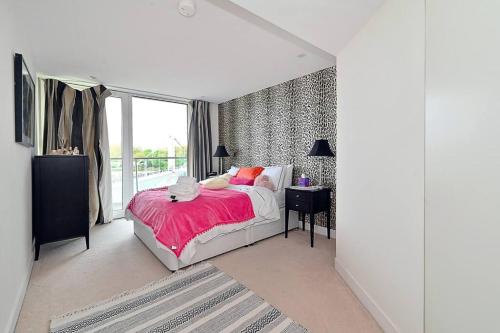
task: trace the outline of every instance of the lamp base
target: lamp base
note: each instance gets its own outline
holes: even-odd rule
[[[321,158],[320,163],[320,177],[318,185],[319,187],[323,187],[323,166],[324,160],[325,159]]]

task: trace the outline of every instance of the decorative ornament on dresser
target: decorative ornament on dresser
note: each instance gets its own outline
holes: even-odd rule
[[[80,153],[78,147],[68,147],[70,148],[65,148],[55,149],[51,150],[49,155],[79,155]]]

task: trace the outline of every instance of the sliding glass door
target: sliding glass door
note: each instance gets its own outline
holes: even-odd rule
[[[175,183],[178,176],[187,174],[187,105],[165,101],[136,97],[132,97],[133,154],[134,174],[134,193],[145,189],[163,187]]]
[[[113,212],[115,216],[121,216],[123,209],[123,170],[122,147],[123,146],[122,139],[122,98],[115,96],[111,96],[106,99],[106,113],[108,128],[109,147],[111,167],[112,191]]]
[[[115,217],[122,217],[125,206],[135,193],[142,190],[167,186],[176,182],[178,176],[187,174],[187,142],[188,108],[187,103],[177,102],[145,96],[139,96],[125,93],[113,92],[112,96],[106,98],[106,110],[107,114],[112,173],[112,192],[114,213]]]

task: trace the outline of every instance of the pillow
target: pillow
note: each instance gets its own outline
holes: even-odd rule
[[[244,167],[240,168],[236,177],[240,178],[244,178],[254,180],[257,176],[261,174],[264,169],[265,168],[258,166],[260,167]]]
[[[254,186],[258,186],[267,188],[272,191],[274,191],[275,187],[274,183],[273,182],[268,175],[264,175],[262,174],[258,176],[257,176],[254,183]]]
[[[254,179],[250,179],[237,177],[232,177],[229,182],[229,184],[238,185],[246,185],[253,186],[254,184]]]
[[[204,188],[209,189],[215,190],[220,189],[226,188],[229,184],[228,181],[221,176],[222,177],[216,177],[208,179],[203,183]]]
[[[261,174],[261,175],[265,175],[269,177],[272,182],[274,186],[275,187],[271,190],[277,190],[283,188],[284,180],[285,180],[286,168],[283,166],[273,166],[269,167],[265,167]]]
[[[234,166],[230,166],[232,167],[226,172],[232,176],[236,176],[240,168]]]
[[[214,179],[219,178],[226,180],[228,183],[232,176],[230,174],[226,173],[225,174],[218,176],[208,178],[199,182],[202,185],[204,185]]]
[[[222,178],[226,180],[227,181],[228,181],[233,177],[228,173],[226,173],[218,177],[221,178]]]

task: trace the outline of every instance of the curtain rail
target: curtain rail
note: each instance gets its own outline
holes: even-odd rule
[[[188,98],[183,97],[153,92],[145,91],[144,90],[128,88],[119,86],[109,85],[97,81],[91,81],[82,79],[74,78],[69,78],[53,76],[40,73],[37,74],[38,79],[54,79],[70,84],[78,85],[84,87],[92,87],[98,85],[103,85],[110,90],[118,92],[127,93],[134,95],[146,97],[150,97],[173,101],[174,102],[176,101],[184,103],[188,103],[193,100]]]

